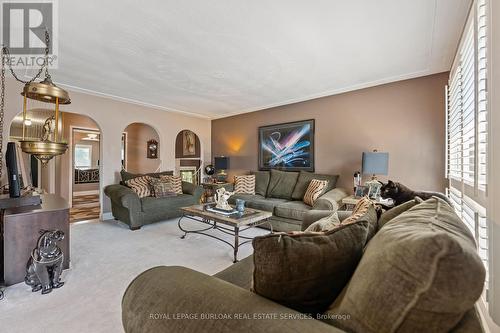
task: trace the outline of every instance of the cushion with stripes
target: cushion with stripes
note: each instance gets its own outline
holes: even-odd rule
[[[150,182],[151,177],[149,176],[141,176],[131,179],[130,179],[124,182],[126,186],[132,189],[139,197],[140,198],[147,197],[151,195],[151,191]]]
[[[176,194],[183,194],[182,187],[182,178],[179,176],[168,175],[164,175],[159,178],[170,183],[173,190]]]
[[[176,196],[177,194],[174,190],[171,181],[159,179],[154,177],[152,177],[150,181],[151,187],[151,195],[157,198],[167,197],[172,196]]]
[[[234,177],[235,185],[234,191],[238,194],[249,194],[254,195],[255,193],[255,185],[256,181],[255,180],[255,175],[239,175],[241,176],[236,176]]]
[[[307,189],[303,199],[303,202],[309,205],[313,207],[314,203],[323,192],[325,188],[326,188],[328,184],[328,180],[322,180],[314,179],[310,181],[310,182]]]

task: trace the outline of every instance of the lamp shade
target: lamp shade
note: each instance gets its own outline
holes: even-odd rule
[[[215,165],[215,169],[220,170],[225,170],[229,169],[229,157],[223,156],[219,156],[221,157],[215,157],[214,159]]]
[[[388,175],[388,168],[389,154],[384,152],[363,152],[362,157],[362,170],[363,174],[380,175]]]

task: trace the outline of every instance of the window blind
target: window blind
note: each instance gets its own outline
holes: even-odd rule
[[[488,250],[489,246],[488,233],[488,221],[486,217],[487,202],[488,122],[487,87],[487,32],[488,28],[486,0],[477,0],[472,9],[463,33],[455,59],[446,91],[447,97],[447,150],[447,167],[446,174],[449,181],[447,193],[451,200],[457,213],[474,236],[478,247],[478,252],[488,272],[489,264]]]

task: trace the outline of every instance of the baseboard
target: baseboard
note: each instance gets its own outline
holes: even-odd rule
[[[102,221],[114,219],[114,217],[112,213],[113,212],[105,212],[107,213],[102,213],[101,218]]]
[[[73,192],[73,197],[88,195],[97,195],[99,194],[99,190],[90,190],[86,191],[81,191]]]

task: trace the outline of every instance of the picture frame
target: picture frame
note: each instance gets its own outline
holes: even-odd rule
[[[314,162],[315,150],[314,140],[315,132],[315,119],[309,119],[300,121],[290,122],[258,127],[258,166],[259,170],[263,170],[278,169],[288,171],[305,171],[314,172],[315,166]]]
[[[355,196],[356,198],[360,198],[368,195],[369,193],[369,187],[360,185],[361,186],[357,186],[355,192]]]
[[[189,130],[184,130],[182,133],[182,147],[183,155],[186,156],[192,156],[196,155],[196,134],[193,132]]]

